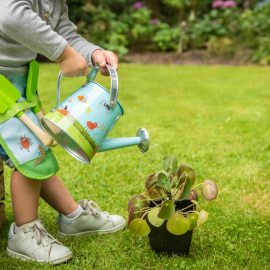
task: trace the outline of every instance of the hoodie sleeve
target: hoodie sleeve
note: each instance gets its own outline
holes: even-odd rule
[[[45,56],[52,61],[55,61],[61,54],[64,50],[68,43],[63,36],[52,30],[51,26],[47,25],[46,22],[41,19],[33,10],[36,0],[0,0],[0,25],[2,32],[11,38],[32,50],[37,53],[41,54]]]
[[[68,13],[68,8],[64,0],[62,3],[61,12],[61,16],[59,21],[55,29],[56,32],[61,36],[67,40],[68,44],[73,48],[81,55],[84,57],[88,64],[88,66],[92,67],[92,60],[91,62],[92,53],[96,50],[101,48],[89,42],[83,38],[78,34],[77,33],[77,26],[69,20]]]

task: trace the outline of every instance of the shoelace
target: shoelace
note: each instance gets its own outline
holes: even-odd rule
[[[101,211],[96,203],[92,201],[89,201],[87,204],[85,211],[85,214],[87,214],[91,211],[94,215],[98,217],[99,215],[100,217],[100,213],[105,213],[107,216],[108,218],[110,214],[109,213],[105,211]],[[95,207],[95,208],[93,207],[94,205]]]
[[[45,240],[47,243],[46,247],[54,243],[56,243],[60,245],[62,245],[61,243],[46,231],[44,227],[40,223],[36,222],[35,224],[34,222],[34,227],[33,229],[25,228],[24,231],[27,232],[33,232],[33,237],[31,238],[35,238],[36,241],[38,245],[40,244],[45,236],[47,236],[47,239]]]

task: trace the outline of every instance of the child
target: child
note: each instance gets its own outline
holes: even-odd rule
[[[72,258],[72,252],[46,232],[42,224],[43,218],[38,218],[38,207],[39,197],[43,198],[49,205],[59,212],[58,229],[60,235],[79,235],[96,232],[101,233],[112,233],[125,228],[125,221],[121,216],[111,215],[106,212],[101,211],[93,201],[83,200],[76,204],[69,192],[56,174],[58,165],[49,147],[47,147],[32,133],[30,129],[17,118],[15,113],[7,119],[7,112],[11,113],[10,109],[0,114],[0,158],[4,160],[9,167],[15,167],[11,180],[11,189],[12,203],[15,223],[11,224],[8,236],[8,243],[7,254],[17,258],[47,262],[54,264],[62,263]],[[28,117],[38,125],[39,123],[31,108],[38,103],[34,100],[29,103],[26,99],[27,76],[29,63],[36,58],[37,53],[42,54],[51,60],[57,62],[64,75],[68,77],[81,76],[87,76],[89,72],[88,67],[99,63],[101,75],[108,75],[106,62],[111,64],[118,70],[118,63],[117,56],[113,53],[102,49],[88,42],[76,33],[76,26],[68,19],[68,8],[64,0],[0,0],[0,73],[14,85],[21,94],[21,97],[14,106],[20,104]],[[39,165],[38,161],[41,154],[45,158]],[[0,91],[4,91],[0,86]]]

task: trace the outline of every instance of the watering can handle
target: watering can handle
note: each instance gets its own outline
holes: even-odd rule
[[[111,107],[115,107],[117,106],[118,90],[119,85],[118,80],[118,76],[116,71],[113,65],[107,63],[106,66],[110,74],[111,80],[110,100],[109,105]],[[87,82],[94,81],[95,81],[95,78],[100,69],[99,64],[96,64],[92,69],[88,76],[87,77]]]
[[[118,91],[118,76],[116,71],[114,67],[110,64],[106,64],[106,66],[110,74],[111,80],[110,102],[109,105],[111,107],[116,107],[117,105]],[[60,71],[58,76],[57,85],[56,104],[56,108],[55,108],[50,112],[53,112],[60,108],[60,95],[61,83],[61,79],[63,74],[62,71]],[[91,71],[87,77],[87,82],[94,81],[96,76],[100,69],[99,66],[99,64],[98,64],[94,66]]]

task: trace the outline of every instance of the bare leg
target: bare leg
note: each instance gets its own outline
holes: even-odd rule
[[[77,210],[78,206],[78,205],[74,200],[69,192],[60,179],[57,175],[55,175],[51,177],[42,181],[40,196],[41,197],[52,207],[56,210],[66,215],[70,214],[76,210]]]
[[[38,206],[42,181],[29,178],[20,173],[16,168],[12,174],[11,181],[11,191],[13,211],[16,225],[18,227],[24,224],[34,221],[38,216]]]

